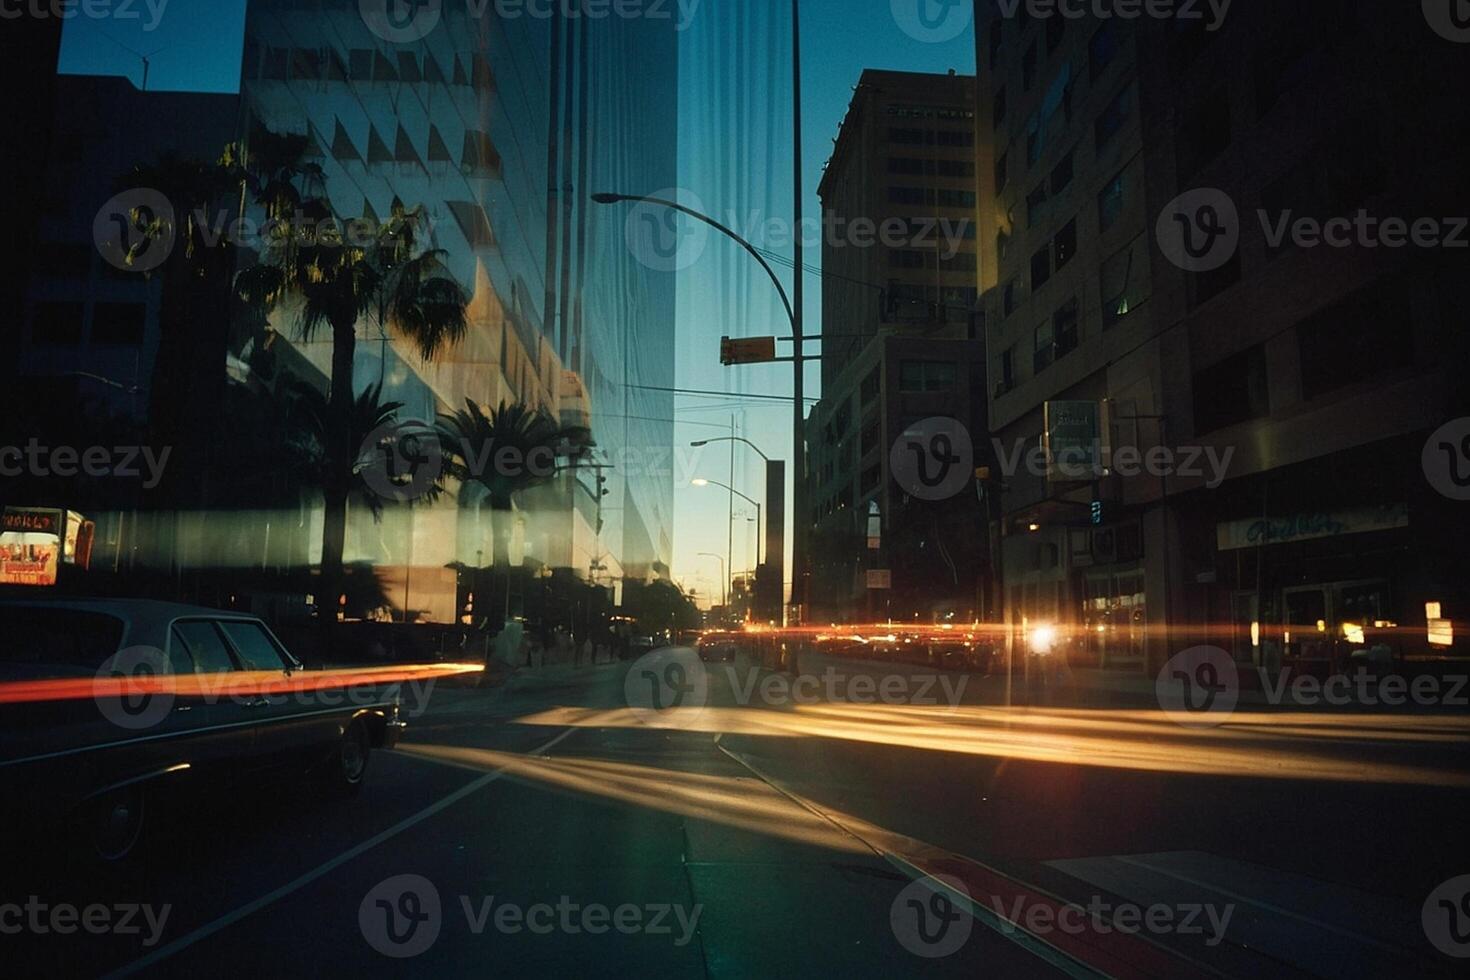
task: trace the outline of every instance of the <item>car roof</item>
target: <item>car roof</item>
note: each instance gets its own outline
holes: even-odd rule
[[[0,598],[0,609],[23,607],[101,613],[123,621],[127,628],[127,642],[137,642],[144,638],[162,636],[176,619],[204,617],[214,619],[235,619],[260,622],[259,617],[247,613],[151,599],[70,597],[38,597],[33,599],[13,596]]]

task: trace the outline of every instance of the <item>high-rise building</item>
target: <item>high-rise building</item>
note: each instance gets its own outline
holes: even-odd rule
[[[984,356],[975,309],[977,275],[974,80],[969,77],[866,70],[861,77],[818,192],[822,200],[823,396],[807,421],[807,499],[811,529],[811,604],[814,621],[895,615],[905,619],[977,618],[984,613],[987,521],[973,494],[921,498],[892,472],[893,446],[938,416],[954,419],[965,439],[984,435]]]
[[[671,394],[673,367],[673,277],[641,265],[625,245],[622,214],[592,205],[588,196],[601,187],[661,187],[676,174],[675,114],[649,114],[637,108],[672,98],[678,51],[670,22],[611,18],[500,17],[494,7],[448,6],[402,35],[368,23],[357,3],[257,0],[249,6],[242,87],[246,144],[264,131],[305,135],[311,161],[320,168],[320,190],[339,217],[387,218],[396,200],[423,211],[449,271],[470,295],[468,337],[428,363],[401,340],[360,323],[354,370],[355,389],[381,382],[384,399],[404,403],[403,415],[427,420],[473,401],[486,410],[516,403],[590,430],[597,447],[587,466],[521,496],[511,554],[537,568],[564,569],[615,590],[625,577],[639,580],[668,575],[671,547],[671,482],[645,465],[650,449],[671,444]],[[493,516],[465,498],[391,511],[379,520],[361,509],[350,517],[346,559],[398,569],[396,585],[440,622],[457,616],[453,566],[484,567],[492,554]],[[284,342],[323,386],[331,365],[330,339],[301,337],[284,309],[272,317],[273,343]],[[236,335],[235,363],[247,365],[259,337],[242,328]]]
[[[980,247],[990,364],[990,422],[1003,451],[1076,440],[1078,423],[1098,440],[1090,469],[1042,472],[1023,465],[1003,473],[1001,526],[1006,619],[1023,631],[1041,622],[1077,626],[1074,655],[1150,669],[1192,642],[1213,642],[1247,664],[1344,664],[1352,648],[1384,642],[1404,656],[1427,651],[1426,608],[1465,608],[1464,579],[1453,572],[1467,529],[1427,478],[1420,451],[1435,428],[1465,410],[1465,386],[1453,377],[1467,350],[1453,313],[1468,253],[1438,244],[1390,247],[1378,231],[1457,214],[1454,135],[1466,127],[1466,103],[1431,81],[1464,71],[1466,49],[1438,35],[1419,8],[1352,2],[1235,6],[1219,24],[1204,18],[1025,17],[977,2],[979,169],[995,200],[981,211]],[[1416,626],[1371,637],[1374,623]]]

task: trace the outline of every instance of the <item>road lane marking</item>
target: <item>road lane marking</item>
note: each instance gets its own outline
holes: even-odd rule
[[[290,895],[357,857],[442,811],[500,778],[511,766],[507,765],[470,782],[427,807],[287,883],[159,948],[105,976],[110,979],[131,976],[145,970]],[[555,737],[527,754],[538,757],[579,729],[567,728]]]
[[[1079,961],[1065,952],[1015,926],[1007,929],[993,912],[971,897],[953,889],[921,867],[866,839],[814,803],[780,785],[737,753],[725,747],[718,735],[714,741],[718,749],[772,788],[798,805],[830,823],[840,831],[854,839],[912,879],[929,879],[929,887],[945,892],[959,907],[963,908],[978,922],[1069,976],[1083,980],[1107,978],[1107,974]]]
[[[1022,924],[1009,921],[996,910],[985,906],[978,899],[947,888],[938,876],[947,874],[971,886],[978,881],[986,884],[970,891],[999,898],[1000,891],[1057,909],[1075,904],[1014,878],[978,861],[890,831],[846,814],[835,816],[824,807],[785,788],[737,753],[725,747],[717,736],[715,746],[768,785],[858,841],[912,878],[928,878],[931,887],[943,889],[977,921],[1072,977],[1152,977],[1219,976],[1218,971],[1180,951],[1164,947],[1144,937],[1104,933],[1088,935],[1088,939],[1075,941],[1071,935],[1048,938],[1028,932]],[[881,838],[893,839],[885,845]],[[857,830],[850,823],[861,824]]]

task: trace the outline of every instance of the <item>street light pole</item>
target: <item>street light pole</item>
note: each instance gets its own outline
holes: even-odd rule
[[[804,347],[802,299],[804,295],[801,237],[801,156],[800,57],[798,0],[792,0],[793,30],[793,68],[795,93],[794,116],[796,137],[794,151],[796,234],[794,248],[794,283],[795,305],[769,263],[756,247],[730,228],[711,217],[672,200],[652,196],[602,192],[590,195],[593,202],[605,205],[621,202],[652,204],[680,212],[713,228],[738,244],[758,263],[776,288],[791,327],[793,347],[793,452],[792,581],[791,604],[798,607],[804,601],[805,543],[803,528],[805,459],[804,436]]]
[[[793,344],[793,457],[792,574],[791,605],[804,620],[805,604],[805,513],[804,382],[804,345],[803,320],[804,272],[802,239],[803,185],[801,56],[799,0],[791,0],[792,18],[793,136],[793,202],[795,219],[793,241],[794,277],[793,289],[795,300],[792,322]]]

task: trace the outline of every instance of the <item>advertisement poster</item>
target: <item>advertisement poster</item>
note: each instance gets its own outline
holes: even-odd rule
[[[60,511],[22,508],[7,508],[0,520],[0,585],[50,586],[56,583],[62,544],[62,515]]]

